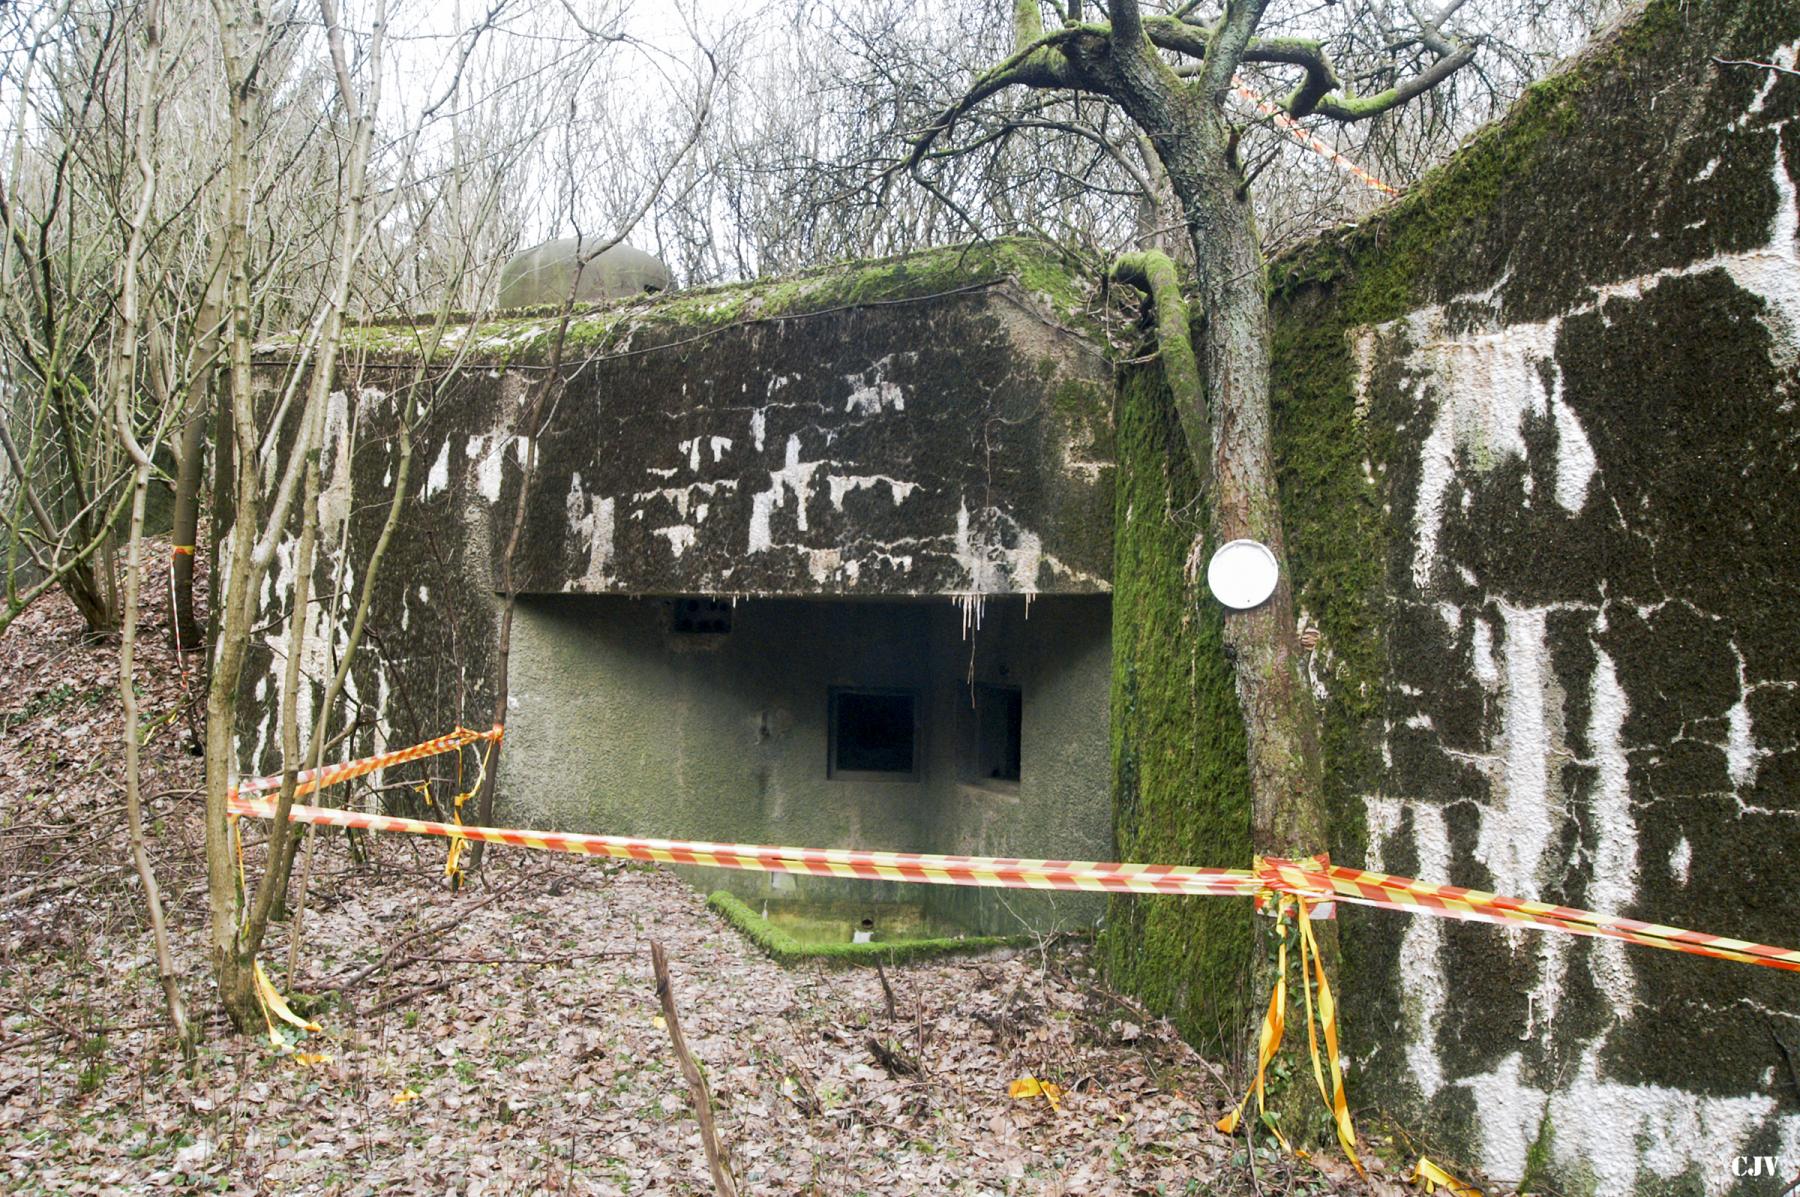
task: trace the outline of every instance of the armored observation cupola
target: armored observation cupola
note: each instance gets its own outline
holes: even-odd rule
[[[569,296],[582,239],[570,237],[548,241],[513,255],[502,268],[498,304],[502,309],[561,303]],[[603,250],[583,267],[575,300],[587,302],[628,297],[670,290],[674,281],[668,268],[655,256],[622,243]]]

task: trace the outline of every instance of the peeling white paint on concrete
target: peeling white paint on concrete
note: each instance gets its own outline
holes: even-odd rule
[[[1657,748],[1627,741],[1631,703],[1602,637],[1608,626],[1606,609],[1590,608],[1593,664],[1585,679],[1582,760],[1564,742],[1563,719],[1573,709],[1552,666],[1547,631],[1550,608],[1487,600],[1451,602],[1436,586],[1454,579],[1482,594],[1488,585],[1467,563],[1444,558],[1441,526],[1471,477],[1532,455],[1524,436],[1532,421],[1550,420],[1556,436],[1530,463],[1550,487],[1526,488],[1523,502],[1574,515],[1595,495],[1598,461],[1587,430],[1565,400],[1554,353],[1564,319],[1642,297],[1666,280],[1722,269],[1742,288],[1761,298],[1778,365],[1800,361],[1800,206],[1777,144],[1772,180],[1780,202],[1767,245],[1600,286],[1582,307],[1541,323],[1452,327],[1444,309],[1500,311],[1493,295],[1460,298],[1383,326],[1351,332],[1359,412],[1364,413],[1383,341],[1402,345],[1421,403],[1433,405],[1431,425],[1423,431],[1421,474],[1413,516],[1412,580],[1452,634],[1468,623],[1472,678],[1498,700],[1497,721],[1480,747],[1441,750],[1487,777],[1473,851],[1500,891],[1539,897],[1577,871],[1587,879],[1582,904],[1605,913],[1624,913],[1635,904],[1647,867],[1688,885],[1696,851],[1686,837],[1646,864],[1633,807],[1629,753]],[[1547,1126],[1550,1155],[1573,1175],[1592,1174],[1598,1194],[1628,1194],[1657,1179],[1697,1175],[1710,1195],[1732,1189],[1731,1160],[1763,1126],[1775,1125],[1787,1156],[1800,1158],[1800,1117],[1785,1115],[1767,1092],[1720,1098],[1656,1085],[1628,1084],[1600,1075],[1608,1036],[1652,1001],[1635,979],[1633,950],[1625,944],[1498,932],[1535,958],[1520,1051],[1478,1076],[1451,1076],[1440,1037],[1447,983],[1439,956],[1446,943],[1438,920],[1414,918],[1401,935],[1399,1047],[1426,1097],[1462,1086],[1480,1108],[1481,1166],[1498,1180],[1517,1180]],[[1440,805],[1378,793],[1365,797],[1375,868],[1408,847],[1424,877],[1456,881]],[[1617,1003],[1617,1022],[1573,1046],[1579,1066],[1552,1079],[1531,1074],[1577,961]],[[1744,800],[1769,749],[1758,744],[1752,714],[1753,683],[1738,658],[1738,700],[1723,713],[1719,746],[1740,814],[1765,813]],[[1579,795],[1569,792],[1565,764],[1585,765],[1590,782]],[[1403,724],[1421,730],[1435,711],[1417,706]],[[1390,768],[1389,723],[1378,747]]]
[[[660,488],[632,493],[631,498],[632,503],[641,505],[657,501],[669,503],[675,508],[681,520],[686,521],[691,507],[704,507],[696,502],[696,496],[703,496],[707,499],[715,499],[721,492],[732,493],[738,489],[739,483],[737,479],[721,479],[714,481],[695,482],[680,486]]]
[[[1739,691],[1738,701],[1727,711],[1728,739],[1724,747],[1726,758],[1728,775],[1734,787],[1740,790],[1754,785],[1762,756],[1767,755],[1766,750],[1759,749],[1755,741],[1748,701],[1751,690],[1746,673],[1746,665],[1741,652],[1734,642],[1733,647]]]
[[[1559,820],[1550,803],[1550,734],[1545,712],[1545,692],[1548,657],[1545,608],[1517,608],[1503,603],[1500,607],[1505,626],[1502,650],[1505,664],[1502,774],[1496,780],[1491,801],[1482,807],[1475,855],[1493,872],[1495,890],[1506,894],[1535,895],[1541,891],[1540,865]]]
[[[803,532],[809,530],[807,507],[812,495],[812,476],[825,462],[821,460],[806,462],[800,460],[801,446],[798,434],[790,434],[786,446],[785,462],[780,470],[770,471],[771,488],[753,496],[747,551],[754,553],[768,550],[773,543],[770,525],[772,511],[785,509],[787,493],[791,492],[794,496],[798,529]]]
[[[1415,508],[1414,585],[1427,589],[1439,555],[1438,545],[1447,496],[1458,471],[1459,455],[1483,473],[1508,459],[1525,457],[1523,432],[1525,417],[1552,417],[1557,428],[1554,501],[1569,513],[1578,513],[1585,505],[1596,468],[1596,455],[1578,418],[1562,399],[1562,379],[1554,360],[1555,343],[1565,318],[1602,308],[1608,301],[1639,298],[1664,280],[1723,268],[1739,286],[1766,301],[1770,331],[1790,362],[1800,357],[1800,202],[1778,142],[1771,175],[1779,200],[1767,245],[1742,253],[1721,255],[1596,288],[1594,300],[1558,318],[1456,334],[1447,333],[1446,309],[1468,312],[1472,295],[1420,310],[1400,320],[1351,332],[1351,349],[1358,366],[1357,392],[1364,407],[1377,346],[1390,337],[1403,335],[1414,348],[1406,360],[1408,368],[1425,377],[1438,410],[1421,450],[1421,472]]]
[[[1631,808],[1628,763],[1622,739],[1629,706],[1611,657],[1597,649],[1590,694],[1591,712],[1588,738],[1597,775],[1589,800],[1588,815],[1595,841],[1585,907],[1602,914],[1622,915],[1636,893],[1638,880],[1637,835]],[[1591,960],[1601,986],[1629,1016],[1636,1001],[1636,986],[1625,943],[1611,939],[1595,940]]]
[[[346,392],[334,390],[328,397],[324,418],[322,444],[326,451],[324,455],[325,472],[318,498],[318,515],[321,543],[326,544],[341,538],[346,530],[351,508],[353,424]]]
[[[1686,885],[1689,879],[1692,860],[1692,848],[1687,838],[1682,836],[1669,856],[1668,865],[1670,875],[1681,884]]]
[[[979,519],[972,519],[966,500],[959,503],[953,555],[968,579],[968,591],[976,593],[1036,592],[1039,569],[1043,561],[1041,538],[996,508],[982,508]]]
[[[866,415],[878,415],[890,408],[896,411],[905,411],[905,394],[901,387],[887,378],[887,373],[897,356],[907,362],[916,357],[916,353],[886,354],[861,372],[844,375],[843,380],[852,387],[844,406],[844,412]]]
[[[900,480],[884,475],[864,475],[860,476],[828,475],[827,480],[829,500],[834,510],[842,512],[845,495],[859,490],[871,489],[884,485],[889,488],[893,504],[897,507],[918,488],[918,484]]]
[[[1437,411],[1421,451],[1421,471],[1415,510],[1414,585],[1428,588],[1438,557],[1438,542],[1448,496],[1463,460],[1484,474],[1505,461],[1526,457],[1524,434],[1527,418],[1553,418],[1557,432],[1554,499],[1564,510],[1577,514],[1585,505],[1596,464],[1595,454],[1577,417],[1562,399],[1562,384],[1553,359],[1560,319],[1452,337],[1444,331],[1445,309],[1434,306],[1397,323],[1416,347],[1407,360],[1409,367],[1427,374]],[[1357,384],[1366,388],[1373,352],[1362,356],[1364,376]],[[1525,477],[1528,504],[1533,495],[1530,475]]]
[[[803,554],[807,559],[809,576],[817,583],[824,583],[829,580],[845,566],[841,551],[835,548],[803,549]]]
[[[1481,1112],[1483,1168],[1497,1179],[1514,1182],[1524,1175],[1528,1154],[1547,1125],[1551,1130],[1549,1150],[1559,1164],[1575,1173],[1592,1172],[1596,1194],[1631,1194],[1653,1177],[1671,1181],[1686,1174],[1697,1174],[1708,1197],[1722,1197],[1740,1183],[1731,1172],[1731,1160],[1746,1149],[1751,1138],[1779,1110],[1773,1096],[1709,1097],[1656,1085],[1627,1085],[1598,1077],[1600,1050],[1598,1043],[1584,1053],[1574,1078],[1552,1093],[1523,1080],[1522,1056],[1510,1054],[1492,1071],[1452,1082],[1469,1090]],[[1780,1119],[1781,1155],[1792,1159],[1800,1149],[1800,1117]]]
[[[758,408],[752,413],[750,423],[750,432],[756,452],[762,452],[765,446],[766,424],[766,409]]]
[[[429,499],[447,489],[449,480],[448,463],[450,446],[447,439],[440,446],[439,452],[430,469],[421,492],[421,499]]]
[[[1477,611],[1472,621],[1472,667],[1474,675],[1484,688],[1492,690],[1498,686],[1500,675],[1499,667],[1494,655],[1491,626],[1483,615]]]
[[[665,538],[668,542],[673,556],[678,560],[695,541],[696,531],[691,525],[673,525],[652,529],[652,534]]]
[[[1410,917],[1401,939],[1400,958],[1410,965],[1402,1006],[1405,1051],[1412,1076],[1428,1100],[1444,1086],[1444,1071],[1436,1053],[1437,1029],[1449,999],[1447,980],[1439,958],[1443,942],[1443,920],[1430,917]],[[1373,869],[1386,869],[1385,847],[1400,835],[1403,813],[1410,811],[1419,874],[1423,879],[1449,875],[1451,850],[1441,810],[1437,805],[1373,796],[1366,798]]]
[[[479,435],[470,438],[465,447],[466,457],[476,462],[475,475],[476,490],[490,503],[498,502],[500,493],[503,457],[511,438],[503,435],[486,436]]]
[[[589,563],[580,578],[571,580],[565,588],[593,592],[604,590],[611,582],[610,568],[614,551],[616,503],[612,497],[590,496],[585,493],[579,472],[573,472],[565,506],[568,523],[576,544],[586,544]]]

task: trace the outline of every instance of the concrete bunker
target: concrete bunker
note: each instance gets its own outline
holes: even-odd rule
[[[1082,288],[1044,246],[1005,241],[707,291],[627,298],[579,311],[570,325],[555,397],[540,427],[526,428],[527,397],[544,384],[554,319],[535,308],[452,332],[440,354],[449,363],[414,439],[415,466],[395,559],[379,578],[380,650],[358,656],[347,695],[379,711],[378,749],[491,719],[498,677],[500,593],[527,461],[533,471],[511,567],[517,598],[507,670],[507,738],[497,766],[498,820],[513,826],[720,841],[1096,859],[1112,855],[1108,723],[1112,503],[1111,366],[1081,314]],[[415,331],[406,325],[355,330],[346,397],[333,410],[323,465],[343,561],[363,560],[373,528],[357,513],[392,490],[396,396],[418,376]],[[881,883],[734,873],[693,878],[757,901],[787,898],[921,903],[923,917],[986,932],[1093,922],[1099,903]],[[265,684],[245,694],[257,721],[246,767],[273,767],[274,690]],[[248,676],[271,673],[272,651],[259,644]]]
[[[1108,748],[1110,509],[1110,372],[1100,350],[1052,315],[1051,298],[1019,284],[1019,263],[958,263],[950,277],[926,278],[929,260],[911,259],[820,282],[866,287],[891,274],[908,289],[899,303],[837,304],[729,325],[696,350],[678,333],[668,354],[589,362],[537,444],[539,476],[516,569],[524,584],[515,614],[500,792],[514,817],[554,826],[686,839],[1022,856],[1106,857],[1111,848]],[[988,933],[1093,921],[1100,904],[840,879],[704,870],[694,880],[750,899],[917,904],[925,917]],[[791,284],[761,285],[769,299]]]

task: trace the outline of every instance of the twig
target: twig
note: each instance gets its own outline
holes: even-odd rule
[[[877,957],[875,963],[884,996],[887,1021],[896,1021],[897,1016],[895,995],[890,985],[879,957]]]
[[[896,1045],[887,1044],[872,1036],[867,1039],[867,1046],[873,1057],[888,1073],[892,1078],[922,1075],[918,1062],[909,1057]]]
[[[1718,66],[1744,66],[1762,69],[1784,75],[1795,76],[1800,76],[1800,71],[1774,63],[1752,60],[1736,60],[1713,56],[1711,61]]]
[[[431,983],[416,987],[383,1000],[368,1010],[367,1015],[373,1016],[410,1002],[417,998],[449,988],[458,981],[455,977],[446,977]]]
[[[652,941],[651,947],[656,993],[660,1001],[666,1026],[692,1098],[717,1197],[738,1197],[738,1190],[727,1159],[718,1142],[713,1119],[710,1093],[704,1077],[686,1045],[680,1026],[664,951],[659,941]]]
[[[427,935],[439,935],[459,924],[471,914],[496,901],[513,887],[508,887],[475,904],[454,910],[452,917],[408,935],[395,943],[377,960],[363,969],[343,980],[323,983],[309,988],[315,993],[334,992],[352,988],[384,968],[404,948]]]

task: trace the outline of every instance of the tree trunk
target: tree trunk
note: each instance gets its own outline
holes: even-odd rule
[[[1252,209],[1225,118],[1207,98],[1187,89],[1166,89],[1159,77],[1140,77],[1127,61],[1116,96],[1134,121],[1149,133],[1184,212],[1195,261],[1194,309],[1201,314],[1196,348],[1205,413],[1182,412],[1184,428],[1207,425],[1210,443],[1191,446],[1209,496],[1211,552],[1232,539],[1252,538],[1268,546],[1281,566],[1277,587],[1268,602],[1252,610],[1227,612],[1224,627],[1248,737],[1254,844],[1262,854],[1303,855],[1324,850],[1326,833],[1321,752],[1316,709],[1304,680],[1290,576],[1286,562],[1272,444],[1270,323],[1264,265]],[[1144,76],[1168,68],[1145,55]]]
[[[1236,161],[1234,137],[1215,99],[1181,83],[1153,53],[1115,53],[1104,68],[1114,76],[1109,91],[1152,142],[1182,207],[1195,265],[1191,311],[1199,314],[1194,346],[1200,385],[1173,388],[1178,402],[1205,408],[1179,412],[1208,501],[1208,535],[1202,559],[1233,539],[1250,538],[1267,545],[1279,564],[1278,584],[1268,601],[1254,609],[1224,613],[1223,634],[1247,738],[1253,848],[1258,854],[1297,857],[1327,850],[1328,821],[1324,798],[1322,750],[1317,709],[1304,677],[1273,455],[1270,395],[1271,331],[1265,268],[1247,184]],[[1301,1036],[1289,1035],[1282,1048],[1293,1083],[1271,1085],[1269,1100],[1284,1134],[1299,1145],[1314,1143],[1319,1120],[1309,1096]],[[1321,961],[1335,979],[1338,951],[1335,922],[1317,925]],[[1255,968],[1251,1009],[1261,1014],[1278,979],[1272,968]],[[1273,919],[1257,918],[1253,961],[1272,956]],[[1245,1029],[1245,1043],[1256,1043],[1255,1026]]]
[[[191,409],[183,431],[174,496],[171,559],[170,623],[174,648],[181,652],[196,652],[204,646],[194,615],[193,586],[203,456],[210,411],[206,406]],[[210,389],[196,387],[194,394],[210,394]]]

